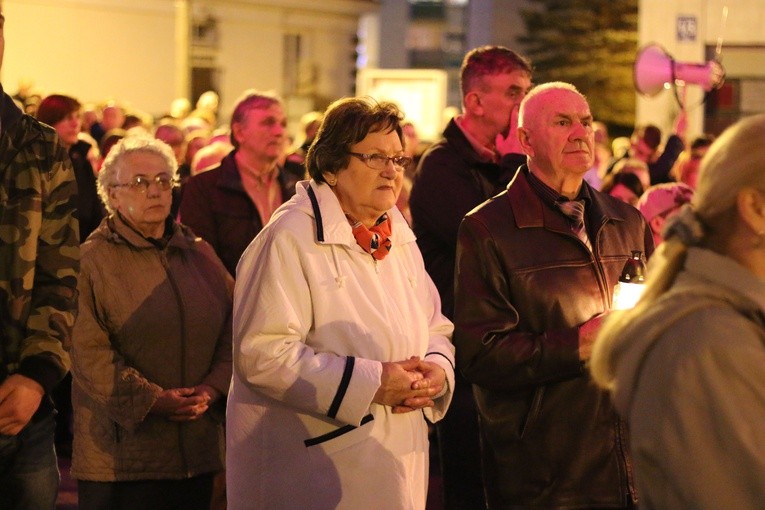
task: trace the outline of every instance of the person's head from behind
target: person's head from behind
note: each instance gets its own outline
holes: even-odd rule
[[[312,111],[305,114],[301,117],[300,122],[304,144],[310,145],[314,139],[323,119],[323,113],[318,111]]]
[[[404,149],[407,156],[414,157],[417,153],[420,144],[420,140],[415,125],[410,121],[406,121],[402,124],[402,128],[404,139]]]
[[[594,137],[592,125],[593,120],[587,100],[573,85],[561,82],[552,82],[537,86],[528,93],[521,104],[519,115],[519,133],[521,144],[528,157],[528,168],[546,182],[581,181],[585,173],[592,167],[594,158]]]
[[[609,134],[607,125],[601,121],[594,121],[593,123],[594,139],[596,144],[602,145],[610,148],[609,145]]]
[[[460,72],[460,82],[465,118],[479,125],[483,135],[492,141],[498,133],[506,137],[510,127],[512,112],[519,104],[531,87],[532,68],[530,62],[510,49],[500,46],[483,46],[472,50],[464,57]]]
[[[650,124],[637,128],[633,133],[630,139],[631,145],[630,150],[631,156],[647,163],[653,163],[661,141],[662,137],[660,129],[654,125]]]
[[[206,130],[200,129],[188,133],[185,137],[186,143],[186,151],[184,161],[189,164],[191,163],[196,153],[202,148],[209,144],[210,140],[210,133]]]
[[[306,158],[306,165],[309,175],[317,182],[330,184],[345,213],[368,226],[395,204],[402,187],[404,169],[412,160],[404,154],[403,145],[402,114],[394,104],[386,102],[379,103],[369,98],[346,98],[337,101],[328,107],[323,122]]]
[[[252,158],[272,163],[277,161],[284,153],[284,138],[286,134],[287,121],[282,102],[278,96],[270,93],[249,90],[240,98],[235,107],[231,118],[230,133],[231,144],[238,150],[244,151]]]
[[[126,131],[120,128],[116,128],[106,132],[102,138],[99,146],[99,150],[103,158],[107,157],[112,147],[121,140],[126,137]]]
[[[170,213],[171,199],[171,189],[176,178],[177,164],[172,149],[162,141],[147,135],[125,137],[112,147],[102,166],[97,182],[99,196],[110,213],[117,213],[132,226],[147,237],[156,237],[163,232],[164,223]]]
[[[185,137],[182,129],[174,123],[165,123],[159,125],[156,129],[154,134],[155,138],[163,141],[172,148],[176,158],[176,161],[180,164],[184,162],[186,148]]]
[[[102,108],[101,123],[104,131],[108,131],[112,129],[123,128],[125,121],[125,112],[119,105],[114,102],[109,102]]]
[[[81,126],[81,103],[76,99],[69,96],[58,94],[51,94],[43,99],[38,107],[37,114],[37,120],[53,127],[56,131],[63,144],[67,147],[74,145],[77,141]]]
[[[650,171],[648,165],[642,160],[635,158],[625,158],[627,159],[622,159],[616,162],[612,170],[613,173],[630,173],[636,175],[642,184],[644,190],[650,186]]]
[[[681,183],[663,183],[649,187],[641,197],[637,205],[652,230],[655,246],[659,245],[663,240],[662,232],[666,221],[678,213],[683,205],[690,203],[693,196],[693,189]]]
[[[178,97],[171,102],[169,115],[176,120],[181,120],[186,118],[190,114],[191,110],[191,104],[188,98],[184,97]]]
[[[601,187],[601,191],[609,195],[633,206],[637,207],[638,201],[644,191],[643,184],[636,174],[628,173],[610,173],[604,179]]]
[[[200,110],[207,111],[214,114],[217,113],[219,106],[219,95],[215,91],[209,90],[202,93],[198,99],[196,103],[196,108]]]

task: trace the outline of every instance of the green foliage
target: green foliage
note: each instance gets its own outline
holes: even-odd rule
[[[527,35],[519,38],[534,66],[534,82],[541,83],[551,81],[563,81],[572,83],[588,98],[594,117],[610,125],[628,127],[635,124],[635,93],[632,71],[638,45],[637,23],[638,15],[638,0],[528,0],[532,8],[521,11],[526,27]]]

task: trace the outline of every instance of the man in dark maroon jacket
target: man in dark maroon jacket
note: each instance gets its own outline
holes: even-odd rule
[[[515,171],[526,160],[518,144],[515,121],[518,106],[531,85],[531,65],[525,58],[506,48],[497,46],[486,46],[472,50],[466,55],[461,68],[461,86],[463,98],[463,113],[450,121],[441,139],[423,155],[416,174],[409,202],[414,230],[428,272],[440,293],[443,313],[451,319],[453,315],[454,264],[459,223],[467,212],[505,188]],[[477,418],[470,385],[459,377],[449,413],[437,425],[446,509],[484,508],[480,469]],[[507,160],[504,167],[498,165],[503,156]]]
[[[237,103],[231,121],[231,140],[235,149],[222,160],[220,166],[191,178],[185,185],[180,210],[181,222],[191,227],[194,232],[211,244],[230,273],[234,276],[239,259],[246,248],[267,222],[275,209],[294,194],[298,177],[282,169],[278,163],[284,152],[286,127],[286,118],[281,100],[275,96],[248,90]]]

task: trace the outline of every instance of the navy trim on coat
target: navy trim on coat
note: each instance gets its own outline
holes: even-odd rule
[[[331,432],[312,438],[304,440],[305,447],[311,447],[338,437],[358,428],[352,425],[346,425]],[[372,414],[367,414],[361,421],[361,426],[373,420],[374,418]]]
[[[448,362],[452,369],[456,371],[455,367],[451,360],[445,355],[443,353],[437,352],[429,352],[424,356],[426,357],[430,355],[434,355],[441,356],[448,361]]]
[[[306,188],[314,213],[316,221],[317,234],[317,238],[319,242],[324,242],[323,223],[319,206],[315,193],[309,183]]]
[[[349,386],[355,363],[355,357],[348,355],[341,380],[336,394],[331,404],[327,413],[327,416],[334,419],[336,416],[343,399]]]

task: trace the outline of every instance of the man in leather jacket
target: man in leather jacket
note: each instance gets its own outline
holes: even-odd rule
[[[617,417],[607,395],[593,386],[585,367],[603,315],[611,308],[613,289],[632,250],[653,251],[651,231],[635,208],[599,192],[583,181],[583,175],[592,165],[594,150],[592,116],[586,100],[572,85],[556,82],[534,88],[521,103],[518,134],[527,159],[506,190],[467,215],[461,224],[458,238],[455,301],[455,336],[458,366],[473,386],[480,418],[483,472],[488,508],[631,508],[637,503],[625,424]],[[570,209],[584,213],[577,217]]]

